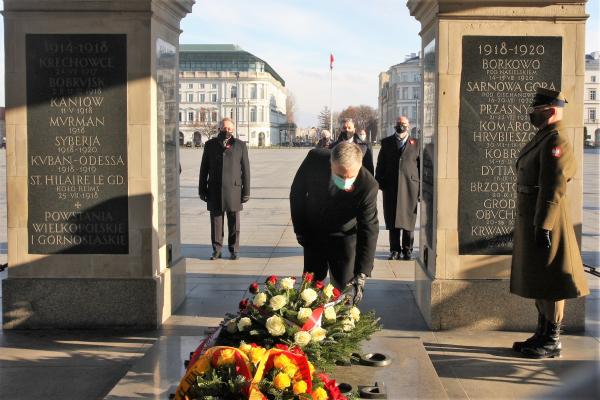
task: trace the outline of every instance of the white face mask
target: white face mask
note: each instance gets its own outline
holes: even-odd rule
[[[365,134],[360,134],[358,135],[359,137],[362,141],[366,141],[367,135]]]

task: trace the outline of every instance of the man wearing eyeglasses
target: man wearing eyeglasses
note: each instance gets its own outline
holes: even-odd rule
[[[559,335],[564,313],[565,299],[581,297],[589,294],[581,257],[569,212],[569,207],[566,195],[568,182],[575,176],[576,162],[571,144],[565,134],[561,132],[561,121],[566,100],[559,92],[542,88],[538,88],[529,112],[530,121],[538,130],[535,136],[522,149],[517,160],[517,215],[514,231],[510,291],[522,297],[534,299],[538,314],[538,324],[534,335],[523,342],[514,342],[513,349],[530,358],[548,358],[561,356],[561,345]]]

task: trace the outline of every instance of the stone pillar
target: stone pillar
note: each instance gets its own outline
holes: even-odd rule
[[[585,1],[495,1],[409,0],[407,5],[411,13],[421,24],[424,100],[422,113],[423,135],[420,258],[416,264],[416,297],[421,311],[430,327],[437,330],[465,327],[473,329],[532,329],[537,321],[533,301],[509,294],[509,284],[515,204],[515,175],[513,169],[519,150],[536,131],[529,123],[526,110],[538,85],[563,91],[569,102],[564,115],[565,132],[573,144],[579,168],[576,178],[568,185],[571,213],[580,242],[582,214],[583,94],[585,28]],[[585,304],[583,299],[567,301],[566,328],[579,331],[584,328]]]
[[[185,262],[180,253],[179,213],[178,93],[177,85],[179,22],[190,11],[195,0],[45,0],[4,0],[6,70],[8,249],[8,278],[2,282],[3,329],[134,327],[154,328],[160,325],[183,300],[185,293]]]

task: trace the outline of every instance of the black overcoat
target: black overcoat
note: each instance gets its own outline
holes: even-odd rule
[[[381,140],[381,148],[378,156],[375,177],[383,194],[383,206],[386,229],[400,228],[410,231],[414,230],[416,220],[420,186],[420,146],[416,139],[409,137],[403,150],[398,149],[398,141],[395,134]]]
[[[378,187],[373,175],[362,166],[354,183],[353,190],[349,191],[340,190],[331,186],[330,149],[312,149],[299,168],[293,181],[290,194],[290,202],[292,221],[295,233],[302,236],[308,240],[326,240],[328,235],[357,235],[354,274],[363,273],[369,276],[372,271],[379,229],[377,213],[377,195]]]
[[[250,195],[250,170],[247,145],[242,141],[232,138],[225,147],[222,140],[219,136],[207,141],[205,145],[200,168],[198,193],[201,199],[205,200],[209,211],[217,212],[238,211],[242,209],[242,200],[246,201]]]
[[[370,144],[366,142],[361,140],[359,136],[356,133],[353,138],[353,143],[360,147],[363,156],[362,165],[374,176],[374,164],[373,157],[372,148]],[[336,141],[330,144],[329,148],[331,149],[343,140],[340,135]]]

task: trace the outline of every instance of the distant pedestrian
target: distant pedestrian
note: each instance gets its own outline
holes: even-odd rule
[[[227,214],[228,236],[228,246],[231,259],[236,260],[239,256],[240,222],[240,212],[243,208],[242,204],[248,201],[250,197],[250,168],[247,148],[244,142],[233,137],[234,125],[231,119],[225,118],[220,122],[218,135],[206,142],[200,168],[199,185],[199,197],[207,203],[207,207],[210,212],[212,252],[211,260],[221,258],[221,250],[223,245],[224,229],[224,215]]]
[[[362,161],[362,165],[374,176],[374,168],[372,148],[370,144],[360,138],[358,134],[356,134],[354,122],[351,118],[347,118],[342,121],[340,134],[335,142],[330,145],[331,148],[343,141],[344,141],[356,144],[361,150],[363,156]]]
[[[389,232],[390,255],[388,260],[399,260],[401,253],[404,260],[410,260],[413,251],[414,231],[416,221],[420,187],[420,148],[417,140],[409,136],[409,121],[404,115],[397,119],[395,128],[396,134],[382,139],[375,176],[383,195],[383,205],[386,228]]]
[[[321,137],[317,143],[316,146],[318,148],[329,148],[332,142],[331,138],[331,134],[329,130],[322,130],[321,133]]]
[[[563,133],[560,125],[566,100],[559,92],[538,88],[529,112],[530,121],[538,130],[535,136],[522,148],[516,162],[517,180],[517,213],[513,238],[513,250],[511,272],[510,291],[522,297],[534,299],[538,314],[538,323],[535,334],[523,342],[515,342],[512,347],[527,357],[536,358],[558,357],[561,353],[560,330],[564,314],[565,299],[581,297],[589,294],[587,282],[566,196],[567,184],[575,175],[577,164],[569,138]]]
[[[361,164],[362,154],[358,146],[343,141],[332,149],[314,149],[310,151],[298,170],[291,186],[290,197],[291,216],[298,243],[304,247],[304,272],[314,272],[316,280],[324,280],[329,272],[332,284],[340,290],[351,284],[354,291],[354,302],[358,303],[362,298],[366,277],[371,275],[379,229],[377,213],[377,184],[374,178]]]

